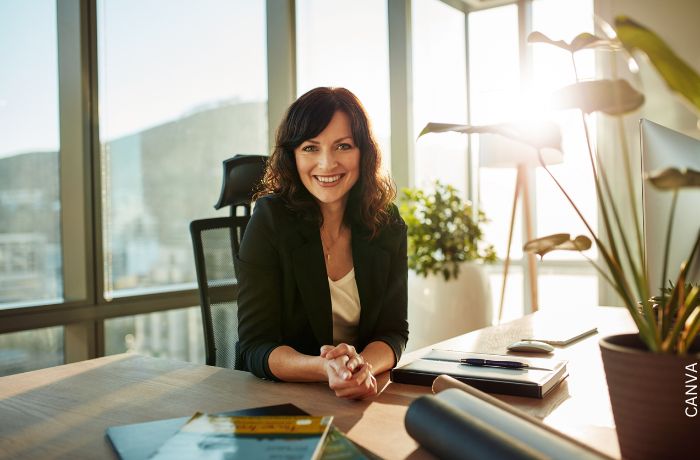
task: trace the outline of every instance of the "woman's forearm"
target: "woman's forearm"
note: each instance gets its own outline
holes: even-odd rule
[[[329,381],[325,367],[326,359],[319,356],[311,356],[300,353],[288,346],[279,346],[272,351],[268,358],[268,364],[271,372],[280,380],[291,382],[322,382]]]
[[[361,354],[364,360],[372,365],[374,375],[376,375],[395,367],[395,357],[394,352],[388,344],[382,341],[375,341],[368,344],[360,354]]]

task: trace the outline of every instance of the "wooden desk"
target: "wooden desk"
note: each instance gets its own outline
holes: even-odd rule
[[[334,415],[337,426],[357,442],[384,458],[431,458],[404,430],[404,417],[407,407],[414,398],[429,391],[428,387],[422,387],[389,383],[387,373],[379,377],[383,390],[379,396],[369,401],[346,401],[336,398],[324,384],[293,384],[262,381],[247,373],[189,363],[122,354],[0,378],[0,458],[116,458],[104,435],[106,427],[118,425],[190,415],[196,411],[216,412],[292,402],[309,413]],[[589,444],[614,457],[620,457],[597,343],[599,334],[555,352],[555,357],[569,359],[570,377],[544,400],[505,396],[501,399],[544,420],[548,424]],[[491,353],[506,353],[506,345],[546,320],[545,316],[538,313],[510,323],[473,332],[439,344],[448,348]],[[590,310],[603,334],[634,330],[625,310],[605,308]],[[402,362],[414,359],[422,353],[418,350],[407,355]]]

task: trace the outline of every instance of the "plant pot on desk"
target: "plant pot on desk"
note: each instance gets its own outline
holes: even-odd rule
[[[408,306],[409,340],[407,346],[407,352],[487,326],[492,323],[492,301],[489,280],[481,263],[465,262],[460,264],[459,276],[446,281],[441,275],[418,276],[413,270],[409,270],[408,287]]]
[[[649,352],[636,333],[604,337],[600,342],[601,353],[622,457],[626,459],[659,459],[692,458],[697,456],[698,449],[697,444],[700,433],[700,417],[697,397],[700,341],[696,341],[689,354],[685,356]]]

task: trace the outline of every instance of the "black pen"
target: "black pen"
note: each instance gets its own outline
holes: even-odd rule
[[[485,367],[483,366],[492,367],[496,367],[514,369],[523,369],[531,367],[526,363],[516,361],[498,360],[477,359],[473,358],[467,358],[465,359],[460,359],[460,363],[469,365],[474,366]]]

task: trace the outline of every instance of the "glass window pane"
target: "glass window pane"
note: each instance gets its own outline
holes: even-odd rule
[[[475,12],[469,14],[469,39],[471,115],[473,124],[485,124],[506,121],[514,118],[515,102],[519,100],[520,81],[517,7],[512,5]]]
[[[103,169],[103,227],[105,258],[105,297],[142,293],[146,290],[193,287],[195,275],[188,225],[191,220],[216,215],[212,205],[218,200],[221,184],[221,162],[237,153],[262,154],[267,152],[267,88],[265,3],[257,0],[209,0],[197,2],[162,0],[99,0],[98,5],[98,43],[100,110],[100,135]],[[220,210],[217,215],[226,215],[229,210]]]
[[[516,117],[514,101],[517,101],[520,89],[520,75],[517,31],[518,27],[517,8],[514,4],[469,14],[470,104],[472,123],[476,125],[509,121]],[[515,185],[516,172],[515,168],[501,168],[487,167],[488,159],[486,151],[480,161],[482,166],[479,170],[479,202],[491,221],[484,228],[485,235],[495,246],[499,258],[505,258]],[[514,229],[511,251],[511,259],[520,259],[522,242],[519,218]],[[478,153],[478,136],[473,136],[473,151]]]
[[[383,165],[386,169],[390,163],[390,122],[388,24],[386,0],[355,0],[351,2],[344,0],[296,0],[297,89],[299,96],[318,86],[338,86],[347,88],[361,100],[371,119],[373,129],[383,153]]]
[[[438,0],[414,0],[412,5],[413,99],[414,138],[416,138],[425,125],[429,122],[466,123],[467,118],[466,45],[464,13],[449,6]],[[466,193],[467,182],[467,135],[453,133],[436,135],[429,135],[418,140],[415,146],[415,187],[425,188],[436,179],[452,185]]]
[[[564,156],[564,163],[551,166],[551,171],[564,186],[592,227],[597,229],[597,208],[594,184],[581,116],[578,110],[554,112],[552,117],[562,129]],[[570,41],[581,32],[594,32],[593,15],[593,2],[589,0],[538,0],[533,3],[533,28],[556,40]],[[537,234],[542,235],[557,233],[589,234],[569,203],[545,171],[539,168],[537,172]],[[533,55],[533,93],[542,100],[549,100],[552,90],[576,82],[575,75],[569,53],[551,46],[537,45],[531,47]],[[595,77],[594,50],[584,50],[575,54],[579,79],[589,79]],[[550,260],[555,259],[584,260],[579,253],[572,251],[554,251],[546,257]],[[586,254],[594,259],[596,252],[595,247]],[[595,136],[595,121],[588,124],[593,130],[590,135]]]
[[[64,364],[63,339],[64,327],[47,328],[10,333],[0,334],[0,376],[2,376]]]
[[[60,301],[62,296],[62,264],[60,242],[60,210],[58,169],[59,149],[57,42],[56,2],[52,0],[36,1],[9,0],[0,2],[0,97],[0,308],[51,301]]]
[[[524,280],[522,267],[517,265],[511,265],[509,269],[503,306],[503,311],[501,323],[522,317],[524,306],[523,296]],[[489,279],[492,296],[493,314],[493,324],[498,324],[498,314],[503,278],[503,271],[502,266],[496,266],[486,265],[485,268],[487,272]]]
[[[539,310],[551,310],[555,311],[565,309],[574,309],[578,311],[582,308],[590,308],[598,305],[598,278],[595,273],[585,274],[584,272],[572,274],[561,274],[552,269],[540,270],[538,277]],[[577,295],[570,295],[573,291]]]
[[[205,360],[204,342],[200,308],[196,307],[182,309],[117,318],[105,320],[105,354],[109,355],[127,352],[132,352],[150,356],[167,358],[204,364]]]

